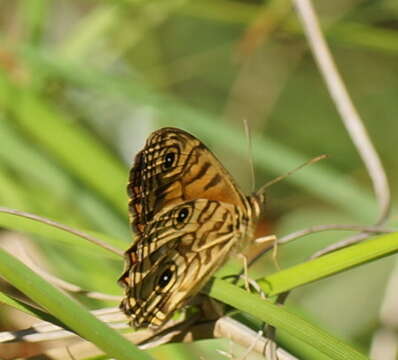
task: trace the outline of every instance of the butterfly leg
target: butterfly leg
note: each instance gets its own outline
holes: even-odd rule
[[[243,264],[243,270],[239,273],[241,274],[223,276],[225,277],[221,278],[225,280],[233,277],[233,284],[237,284],[240,278],[244,280],[244,284],[246,291],[250,292],[253,288],[264,300],[266,297],[265,293],[261,290],[261,288],[255,280],[250,278],[248,275],[248,271],[247,258],[242,254],[238,254],[238,257],[242,258]]]
[[[253,338],[252,342],[239,357],[235,357],[232,352],[228,352],[221,350],[217,350],[217,352],[224,356],[228,359],[237,360],[250,360],[252,356],[250,356],[257,346],[259,342],[263,342],[265,339],[264,347],[262,354],[264,356],[264,360],[278,360],[280,359],[277,352],[277,344],[272,340],[268,338],[266,340],[263,336],[264,334],[263,330],[258,330],[257,335]]]
[[[263,337],[263,332],[261,329],[257,334],[253,342],[247,349],[243,355],[238,359],[241,360],[245,360],[250,359],[249,356],[251,352],[252,352],[256,345]]]
[[[264,354],[265,359],[270,360],[279,360],[279,358],[277,354],[277,345],[275,341],[269,338],[268,337],[265,345],[264,348],[263,356]]]
[[[255,290],[264,300],[266,297],[265,293],[261,290],[261,288],[255,280],[250,278],[248,275],[248,271],[247,258],[243,254],[239,254],[238,257],[242,258],[243,262],[243,273],[240,274],[240,277],[243,278],[246,291],[250,292],[251,288]]]
[[[249,284],[248,270],[247,259],[245,255],[241,254],[239,254],[238,257],[242,259],[243,265],[243,275],[240,276],[243,277],[245,285],[245,290],[249,292],[250,291]]]
[[[277,260],[278,243],[278,239],[276,235],[272,234],[273,235],[269,235],[262,237],[258,238],[254,241],[259,244],[260,244],[268,242],[272,242],[272,249],[273,247],[272,254],[272,259],[278,271],[282,269],[281,268]]]

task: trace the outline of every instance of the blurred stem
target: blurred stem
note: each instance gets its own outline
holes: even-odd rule
[[[134,48],[147,32],[155,28],[169,17],[171,13],[185,4],[188,0],[170,0],[166,2],[162,0],[140,1],[130,1],[129,6],[126,1],[121,4],[113,5],[106,5],[97,8],[80,22],[71,36],[59,47],[59,55],[70,60],[83,60],[94,48],[98,46],[99,40],[103,40],[107,34],[111,32],[113,28],[123,26],[123,22],[130,7],[134,7],[134,18],[128,17],[128,21],[129,29],[119,34],[113,34],[120,37],[115,41],[113,37],[111,43],[112,51],[107,53],[106,57],[100,58],[104,66],[108,66],[113,63],[118,59],[128,50]]]
[[[41,41],[43,31],[46,24],[46,18],[49,11],[49,7],[52,1],[48,0],[25,0],[21,2],[23,18],[26,30],[25,32],[26,34],[27,42],[34,46],[39,44]]]
[[[250,22],[258,13],[258,5],[251,4],[247,2],[233,2],[226,0],[220,0],[216,1],[208,0],[203,0],[199,2],[195,1],[190,1],[182,10],[182,12],[191,16],[208,19],[208,20],[223,21],[227,23],[238,23],[238,24]],[[228,9],[228,11],[224,10]]]
[[[330,42],[342,46],[356,47],[361,48],[368,49],[393,55],[398,55],[398,31],[391,29],[383,28],[347,21],[343,21],[326,29],[325,35]],[[282,25],[282,29],[287,32],[293,34],[302,34],[303,32],[299,22],[295,19],[291,18]]]
[[[104,34],[110,30],[112,26],[120,21],[120,17],[122,13],[121,6],[112,4],[113,5],[108,5],[98,6],[77,25],[67,39],[59,46],[58,53],[61,57],[64,57],[69,60],[83,59],[87,54],[88,50],[92,48]]]

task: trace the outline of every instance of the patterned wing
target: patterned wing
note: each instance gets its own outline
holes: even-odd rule
[[[137,154],[130,176],[128,187],[130,220],[133,230],[138,234],[142,233],[146,224],[150,222],[161,209],[181,203],[181,202],[200,198],[225,202],[241,207],[248,207],[248,201],[235,184],[228,172],[204,144],[194,137],[186,132],[175,128],[163,128],[151,134],[146,143],[144,149]]]
[[[162,325],[174,312],[188,302],[203,286],[220,266],[227,260],[229,255],[240,245],[252,228],[252,219],[245,216],[239,207],[232,204],[204,199],[193,200],[165,209],[154,217],[153,221],[146,227],[144,236],[137,241],[126,253],[126,269],[119,282],[125,289],[125,297],[121,304],[121,308],[131,320],[130,324],[135,328],[148,327],[155,328]]]

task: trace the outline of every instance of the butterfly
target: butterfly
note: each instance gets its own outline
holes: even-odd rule
[[[157,130],[149,136],[144,147],[136,156],[130,174],[128,186],[130,223],[137,240],[125,253],[125,269],[118,282],[124,287],[125,294],[120,307],[130,320],[130,325],[137,329],[146,327],[157,328],[163,325],[175,311],[183,307],[195,296],[211,277],[230,257],[251,242],[260,211],[262,195],[245,196],[222,164],[204,144],[192,135],[180,129],[168,127]]]

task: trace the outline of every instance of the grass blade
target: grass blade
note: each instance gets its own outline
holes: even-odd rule
[[[296,315],[289,312],[285,308],[273,304],[269,301],[261,299],[258,295],[251,294],[240,288],[220,279],[214,279],[210,285],[206,287],[206,292],[214,298],[252,315],[279,329],[283,329],[292,336],[306,343],[334,360],[364,360],[368,358],[357,351],[350,346],[326,332]]]
[[[142,360],[148,360],[152,358],[149,355],[139,350],[119,334],[97,319],[78,303],[65,295],[44,280],[19,261],[0,248],[0,274],[10,283],[43,307],[71,329],[87,340],[92,342],[109,355],[120,360],[129,360],[133,359]]]
[[[312,282],[351,268],[398,252],[398,232],[380,236],[375,238],[321,257],[292,267],[278,272],[258,281],[263,291],[270,295],[275,295]]]

